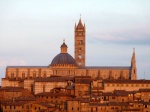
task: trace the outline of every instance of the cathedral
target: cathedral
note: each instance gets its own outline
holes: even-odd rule
[[[50,63],[46,66],[7,66],[6,71],[5,78],[2,78],[2,87],[22,87],[36,94],[41,92],[45,92],[49,91],[54,87],[60,87],[60,86],[64,87],[70,83],[71,83],[74,77],[79,77],[77,76],[84,77],[90,77],[92,81],[93,80],[136,80],[137,78],[136,60],[135,55],[135,50],[133,50],[133,52],[131,60],[131,65],[127,66],[86,66],[86,26],[82,22],[80,17],[78,24],[75,24],[74,31],[74,57],[73,57],[68,53],[67,49],[68,49],[67,45],[64,40],[60,48],[60,53],[55,56]]]

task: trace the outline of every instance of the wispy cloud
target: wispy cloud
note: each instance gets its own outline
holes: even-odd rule
[[[13,65],[27,65],[27,63],[23,60],[15,58],[14,59],[8,60],[6,60],[0,59],[0,67],[4,66]]]
[[[120,43],[123,44],[139,44],[144,45],[142,44],[150,45],[150,32],[147,30],[134,29],[130,29],[128,30],[116,30],[104,32],[92,34],[92,35],[94,38],[95,39],[101,41],[101,40],[104,41],[114,42],[120,44]]]

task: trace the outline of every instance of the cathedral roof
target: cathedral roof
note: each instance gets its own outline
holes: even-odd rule
[[[56,55],[52,61],[51,64],[51,66],[58,64],[69,64],[76,65],[75,59],[69,54],[67,53],[61,53],[57,55]]]
[[[131,68],[131,66],[86,66],[82,67],[79,68],[83,69],[117,69],[126,70],[130,70]]]
[[[68,53],[67,52],[67,46],[64,41],[63,44],[61,46],[61,53],[60,53],[54,57],[54,58],[51,63],[51,66],[60,65],[67,65],[65,64],[69,65],[67,64],[72,65],[76,65],[75,59]]]
[[[50,76],[52,77],[44,78],[37,78],[36,77],[35,82],[60,82],[73,81],[75,79],[73,77],[69,77],[65,76],[67,77],[63,76],[64,77],[56,76]]]

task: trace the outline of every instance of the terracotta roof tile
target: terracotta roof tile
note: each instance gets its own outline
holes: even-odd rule
[[[142,83],[147,84],[148,83],[149,85],[150,81],[150,80],[102,80],[106,83],[129,83],[138,84],[136,83],[140,84],[144,84]]]
[[[75,83],[86,84],[90,84],[92,81],[90,76],[76,76],[75,79]]]
[[[7,92],[20,92],[25,89],[21,87],[2,87],[4,88],[0,88],[0,90],[5,90]]]
[[[35,82],[60,82],[73,81],[75,79],[73,77],[61,76],[63,77],[59,76],[55,77],[57,76],[51,76],[53,77],[45,78],[37,78],[36,77]]]
[[[5,68],[49,68],[49,66],[8,66]]]
[[[139,89],[140,92],[150,92],[150,89]]]
[[[89,106],[108,106],[108,104],[106,103],[89,103]]]
[[[114,95],[119,96],[128,96],[128,93],[124,90],[114,90]]]
[[[75,97],[74,95],[66,93],[60,92],[61,93],[48,92],[41,92],[43,93],[39,93],[34,96],[51,96],[55,97],[55,96],[59,97],[62,96]]]
[[[101,94],[103,95],[101,96],[113,96],[115,95],[111,92],[106,92]]]
[[[66,86],[66,89],[70,90],[68,89],[73,90],[74,88],[74,86]]]
[[[124,102],[109,102],[108,105],[111,106],[128,106],[128,103]]]
[[[28,102],[10,102],[8,103],[2,103],[2,105],[7,106],[21,106],[27,103]]]
[[[33,96],[28,96],[30,97],[19,97],[14,100],[16,101],[35,101],[37,98]]]
[[[55,106],[56,105],[49,104],[45,102],[41,102],[39,103],[35,103],[43,106],[44,106],[48,108],[54,108]]]
[[[125,69],[126,70],[130,70],[131,68],[131,66],[87,66],[83,67],[79,67],[82,69],[123,69],[121,70]]]

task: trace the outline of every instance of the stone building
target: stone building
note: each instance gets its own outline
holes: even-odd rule
[[[65,76],[69,77],[80,76],[90,76],[93,80],[98,79],[100,80],[105,79],[109,80],[113,79],[132,80],[136,80],[137,78],[136,62],[135,55],[135,50],[133,50],[133,53],[130,66],[86,66],[86,30],[85,23],[83,26],[81,19],[80,19],[77,25],[75,23],[74,38],[75,43],[74,46],[74,52],[75,50],[74,58],[67,52],[67,48],[68,48],[65,42],[61,45],[61,49],[59,54],[54,57],[51,63],[47,66],[8,66],[7,65],[5,78],[2,78],[2,87],[14,86],[17,87],[22,87],[36,93],[43,92],[49,90],[49,85],[56,85],[58,84],[53,84],[51,83],[55,81],[47,81],[49,80],[51,76]],[[63,83],[59,85],[65,85],[67,84],[60,82]],[[48,80],[44,82],[44,79]],[[55,86],[51,86],[51,90],[53,87]],[[35,91],[40,91],[38,92]]]
[[[28,112],[32,111],[39,112],[47,112],[51,111],[56,112],[115,112],[150,112],[150,80],[137,80],[136,60],[134,48],[131,60],[131,65],[127,66],[86,66],[86,30],[85,23],[83,26],[81,19],[80,19],[77,25],[75,23],[74,36],[74,59],[67,51],[68,47],[64,41],[60,48],[60,53],[57,54],[47,66],[7,66],[6,71],[5,78],[2,78],[2,87],[0,90],[0,95],[1,107],[4,112],[11,112],[15,111],[22,112]]]

